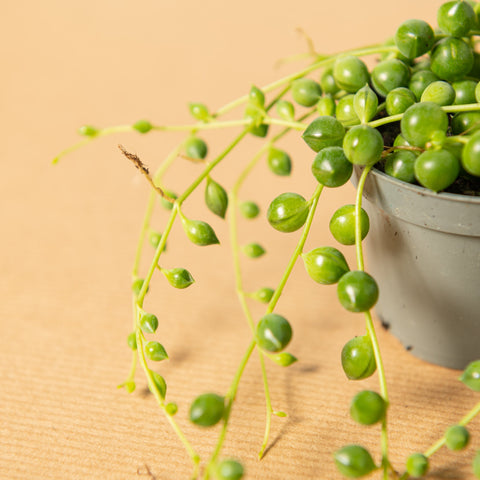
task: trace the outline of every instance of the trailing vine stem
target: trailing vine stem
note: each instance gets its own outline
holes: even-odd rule
[[[365,48],[354,49],[329,55],[321,55],[318,60],[298,72],[288,75],[265,86],[261,89],[265,94],[284,86],[288,89],[292,81],[305,76],[319,69],[331,66],[339,56],[348,54],[359,57],[373,55],[381,53],[398,53],[397,47],[389,45],[380,44],[376,44]],[[199,130],[223,128],[228,128],[248,125],[249,121],[245,119],[220,122],[216,121],[217,118],[246,103],[249,99],[249,95],[244,95],[221,107],[214,113],[209,121],[186,125],[151,125],[151,130],[160,132],[171,131],[180,131],[195,132]],[[52,161],[53,164],[57,164],[61,158],[87,145],[98,138],[118,133],[129,133],[137,131],[133,125],[119,125],[96,129],[94,133],[60,152]],[[293,128],[300,128],[298,125]]]
[[[160,239],[150,269],[134,304],[134,319],[137,315],[136,310],[141,309],[149,284],[167,240],[176,217],[177,213],[181,213],[180,206],[197,187],[215,166],[223,160],[248,132],[247,127],[237,136],[215,160],[209,164],[197,178],[175,202],[167,226]],[[157,186],[161,181],[162,176],[177,157],[184,143],[181,143],[177,148],[173,150],[157,171],[152,179],[143,165],[138,157],[132,160],[147,178],[152,186],[137,248],[132,275],[134,279],[138,276],[138,267],[145,238],[153,211],[156,193],[165,198],[163,190]],[[167,412],[167,417],[196,465],[200,462],[197,455],[192,453],[192,448],[179,428]],[[214,462],[221,448],[226,432],[231,404],[228,405],[228,414],[225,418],[223,432],[219,439],[216,451],[210,463]],[[133,381],[136,368],[136,355],[134,355],[129,375],[127,381]],[[151,372],[148,368],[142,351],[141,364],[151,384]],[[263,365],[263,379],[267,397],[265,402],[270,406],[270,401],[265,369]],[[266,110],[268,111],[275,103],[280,98],[288,91],[289,85],[270,103]],[[290,130],[286,129],[265,145],[265,150],[270,145]],[[253,328],[253,321],[247,308],[245,312],[250,324]],[[140,331],[135,319],[134,330],[138,339]],[[252,168],[260,156],[264,153],[263,149],[252,164]],[[239,381],[245,365],[239,370],[238,381]],[[246,307],[245,299],[243,294],[242,306]],[[240,177],[239,187],[245,177]],[[122,149],[123,153],[130,158],[128,153]],[[248,361],[249,353],[245,360]],[[139,344],[143,347],[141,340]],[[230,401],[233,402],[234,396]]]
[[[153,394],[159,406],[165,415],[168,421],[184,446],[194,465],[194,470],[192,474],[192,480],[198,476],[198,470],[200,461],[200,457],[193,448],[173,417],[166,411],[164,400],[153,378],[152,371],[148,366],[146,361],[143,344],[144,338],[143,333],[137,324],[136,333],[136,338],[138,355],[143,369],[147,378],[149,389]],[[138,309],[138,316],[140,314],[141,309]]]
[[[150,224],[157,194],[173,203],[173,207],[154,254],[152,262],[138,294],[134,299],[134,330],[138,353],[133,352],[132,362],[126,384],[133,382],[138,360],[146,375],[149,387],[172,427],[185,447],[194,465],[193,478],[199,477],[200,458],[170,413],[166,410],[163,396],[146,361],[144,349],[145,338],[139,324],[146,293],[178,214],[183,218],[181,206],[210,173],[238,144],[249,132],[254,123],[250,118],[222,121],[217,118],[248,101],[250,96],[245,95],[219,109],[205,121],[184,125],[150,125],[149,130],[164,132],[187,132],[191,135],[203,130],[243,127],[242,131],[231,142],[212,162],[207,163],[203,171],[175,201],[166,194],[162,185],[163,175],[179,155],[184,143],[179,144],[165,160],[152,178],[142,164],[132,160],[147,178],[151,186],[149,197],[141,229],[132,272],[133,280],[137,279],[143,247]],[[226,436],[231,412],[243,372],[257,344],[254,321],[246,300],[246,293],[243,287],[240,265],[236,212],[238,201],[238,191],[263,154],[283,135],[292,130],[303,130],[308,126],[301,122],[316,110],[310,111],[297,121],[270,117],[267,112],[288,90],[292,81],[309,74],[320,68],[330,67],[340,54],[318,56],[315,62],[296,73],[289,75],[262,88],[262,92],[267,93],[284,86],[283,91],[260,113],[262,124],[286,127],[283,131],[265,144],[247,165],[238,178],[230,194],[232,203],[229,215],[230,234],[237,295],[253,337],[237,369],[225,399],[226,404],[221,431],[215,448],[205,470],[204,479],[209,479],[221,450]],[[310,230],[323,185],[319,184],[309,202],[309,211],[303,231],[284,273],[267,307],[267,313],[272,313],[276,306],[295,264],[302,252]],[[355,210],[355,239],[358,270],[364,270],[360,217],[363,190],[370,166],[364,168],[358,183]],[[379,377],[380,391],[388,407],[388,394],[385,373],[379,345],[370,311],[366,311],[366,330],[372,344]],[[133,125],[121,125],[96,130],[93,134],[61,152],[52,162],[57,163],[61,157],[89,143],[96,138],[115,133],[141,131]],[[273,410],[269,390],[263,351],[258,348],[266,401],[266,422],[264,439],[259,454],[260,459],[267,448]],[[394,472],[388,457],[387,414],[384,415],[381,430],[381,442],[383,479],[387,480],[389,469]],[[341,52],[357,56],[363,56],[380,53],[398,53],[396,46],[376,45],[371,47]],[[451,113],[480,110],[480,104],[442,106],[444,111]],[[371,127],[376,128],[389,123],[401,121],[403,114],[389,116],[366,123]],[[459,423],[466,426],[480,411],[480,402]],[[426,457],[431,456],[445,444],[445,435],[425,452]],[[466,142],[462,137],[451,137],[451,141]],[[405,472],[399,479],[403,480],[409,477]]]
[[[238,368],[228,392],[225,398],[226,404],[222,427],[217,444],[208,464],[204,478],[206,480],[210,477],[210,472],[216,461],[223,445],[226,435],[230,416],[232,408],[243,372],[247,364],[250,357],[256,346],[256,340],[252,339],[246,351]]]
[[[362,197],[367,176],[373,166],[365,166],[361,174],[357,185],[357,189],[355,207],[355,241],[357,262],[358,270],[364,271],[364,258],[362,244],[361,223]],[[381,394],[387,406],[389,402],[385,370],[378,340],[370,311],[365,311],[366,323],[366,330],[372,344],[378,373]],[[383,476],[384,480],[388,480],[388,470],[390,467],[390,462],[388,456],[388,440],[387,413],[384,414],[381,426],[381,444],[382,458]]]
[[[316,188],[314,193],[310,201],[310,208],[309,212],[302,235],[284,273],[268,305],[266,313],[271,313],[275,308],[296,262],[303,250],[304,245],[308,236],[313,218],[321,192],[322,192],[324,185],[319,184]]]
[[[255,325],[246,301],[246,294],[243,285],[239,254],[239,249],[237,227],[237,218],[238,196],[240,189],[247,178],[264,154],[279,140],[285,135],[290,132],[290,128],[285,128],[270,140],[263,145],[246,166],[239,175],[231,190],[229,197],[232,205],[229,212],[230,238],[237,295],[247,321],[253,334],[255,334]],[[259,458],[262,458],[268,441],[273,410],[270,395],[264,359],[264,354],[260,349],[258,350],[262,374],[266,405],[266,422],[264,438],[259,454]],[[312,110],[301,116],[300,121],[310,116],[315,111]],[[287,91],[284,91],[278,96],[281,97]],[[274,102],[272,102],[267,109],[273,106]]]
[[[465,426],[469,424],[476,416],[480,414],[480,401],[456,424],[458,425]],[[444,434],[441,438],[434,443],[424,452],[424,456],[428,458],[432,456],[440,450],[446,443],[446,438]],[[406,480],[412,477],[405,471],[399,478],[399,480]]]

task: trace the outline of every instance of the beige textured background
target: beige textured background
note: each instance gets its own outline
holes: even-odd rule
[[[119,141],[153,167],[181,137],[173,135],[118,135],[102,139],[66,158],[55,168],[49,162],[59,151],[76,141],[76,128],[86,122],[105,127],[148,118],[157,123],[188,122],[187,102],[203,101],[213,109],[247,92],[251,84],[263,85],[300,67],[294,63],[276,70],[274,64],[279,58],[305,51],[305,43],[294,28],[301,27],[312,36],[318,50],[327,53],[384,40],[405,18],[418,17],[434,22],[439,1],[401,1],[325,2],[302,0],[290,3],[274,1],[180,1],[46,0],[42,2],[19,0],[2,4],[0,36],[1,228],[0,249],[0,479],[136,479],[149,466],[156,479],[188,479],[190,466],[184,450],[157,409],[139,371],[137,391],[130,396],[114,387],[127,375],[130,358],[124,339],[130,328],[130,271],[148,188],[116,150]],[[257,356],[253,356],[242,381],[223,454],[243,459],[250,479],[339,479],[330,456],[334,450],[346,443],[362,442],[379,458],[379,429],[356,426],[347,414],[351,396],[360,389],[377,387],[376,376],[362,383],[348,383],[341,370],[338,356],[345,341],[363,332],[363,316],[345,313],[337,304],[334,287],[320,287],[311,282],[299,264],[277,309],[294,323],[295,334],[289,350],[301,360],[288,370],[268,364],[274,408],[288,411],[288,419],[273,419],[271,447],[262,463],[256,460],[264,425],[263,393]],[[198,283],[186,292],[172,291],[162,278],[155,278],[146,306],[162,318],[158,336],[172,357],[160,368],[169,385],[168,399],[179,403],[178,421],[203,457],[210,453],[219,429],[205,431],[190,426],[186,420],[189,402],[202,391],[226,392],[250,336],[234,295],[226,230],[221,221],[202,211],[200,194],[184,205],[187,215],[207,215],[225,246],[202,249],[187,244],[178,228],[164,261],[182,265],[192,271]],[[392,458],[399,469],[410,452],[425,449],[473,405],[476,397],[456,380],[458,373],[424,363],[409,355],[391,336],[379,331],[391,392],[390,431]],[[245,264],[249,288],[275,283],[284,268],[297,236],[280,236],[259,220],[242,224],[242,241],[260,240],[270,252],[266,259]],[[294,136],[282,143],[296,161],[292,180],[273,178],[262,165],[259,176],[245,185],[244,196],[258,199],[262,205],[287,188],[309,195],[315,185],[309,173],[311,152]],[[456,456],[444,451],[436,457],[430,479],[472,479],[468,465],[480,441],[479,421],[472,424],[473,446]],[[328,218],[339,205],[353,199],[352,188],[326,192],[307,248],[334,243],[326,228]],[[216,178],[227,184],[261,142],[254,139],[220,168]],[[180,188],[199,172],[198,166],[181,164],[166,177],[171,187]],[[209,136],[219,147],[229,142],[231,131]],[[160,229],[166,218],[159,213],[156,219]]]

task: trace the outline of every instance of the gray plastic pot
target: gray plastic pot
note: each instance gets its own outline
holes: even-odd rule
[[[420,187],[401,182],[373,168],[367,178],[364,191],[363,207],[370,217],[370,232],[365,240],[366,256],[366,270],[372,274],[379,284],[380,294],[375,310],[383,325],[391,331],[412,354],[429,362],[456,369],[462,369],[471,361],[480,359],[480,197],[443,193],[437,194]],[[361,170],[357,168],[352,177],[356,185]]]

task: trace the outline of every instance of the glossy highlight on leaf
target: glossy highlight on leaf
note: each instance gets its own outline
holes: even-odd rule
[[[139,325],[141,329],[144,333],[155,333],[158,327],[158,318],[153,314],[149,313],[145,313],[140,317],[139,321]]]
[[[205,200],[206,204],[210,211],[221,218],[225,218],[225,216],[228,206],[228,195],[224,188],[218,183],[209,177],[208,177],[206,182],[205,195]]]
[[[193,401],[190,410],[189,417],[191,422],[199,426],[208,427],[215,425],[222,419],[225,407],[224,398],[214,393],[207,393],[199,396]]]
[[[372,344],[368,336],[365,335],[352,338],[344,346],[341,353],[341,361],[343,369],[348,379],[353,380],[361,380],[370,377],[376,370],[376,362]]]
[[[465,369],[460,378],[463,383],[473,391],[480,392],[480,360],[477,360],[470,363]]]
[[[302,136],[302,137],[307,144],[313,151],[318,152],[325,147],[334,146],[341,146],[342,144],[345,133],[345,128],[338,120],[330,116],[320,116],[309,124]]]
[[[167,387],[166,383],[164,379],[161,375],[156,372],[152,371],[152,377],[154,384],[162,399],[164,400],[166,395]]]
[[[257,325],[256,332],[257,342],[260,347],[261,348],[270,352],[279,352],[287,346],[292,337],[292,329],[290,324],[287,319],[280,315],[272,313],[262,317]]]
[[[326,285],[330,285],[338,282],[343,275],[349,271],[349,268],[344,256],[338,249],[331,247],[318,247],[302,255],[302,257],[306,271],[312,279],[318,283]]]
[[[285,151],[275,148],[271,148],[268,154],[267,160],[269,169],[275,174],[281,176],[286,176],[290,175],[292,169],[292,165],[291,158]]]
[[[145,346],[145,351],[146,355],[150,360],[155,361],[160,361],[168,359],[168,355],[163,346],[159,342],[155,341],[149,341]]]
[[[208,121],[211,117],[207,107],[202,103],[194,102],[193,102],[189,104],[189,110],[192,116],[196,119],[202,121]]]
[[[186,140],[184,147],[185,149],[185,154],[188,158],[197,159],[203,159],[207,156],[208,150],[207,143],[206,145],[205,141],[195,136],[193,136]]]
[[[220,243],[213,229],[210,225],[205,222],[198,220],[193,220],[182,217],[182,225],[184,230],[191,242],[199,246],[206,246]]]
[[[369,452],[363,447],[359,445],[348,445],[338,450],[334,453],[334,459],[337,467],[341,474],[349,478],[359,478],[367,475],[377,468]]]
[[[378,300],[379,292],[378,286],[375,280],[367,273],[358,269],[357,271],[351,271],[343,275],[339,281],[337,287],[337,292],[340,302],[345,309],[352,312],[364,312],[370,310]]]
[[[165,276],[170,284],[175,288],[180,289],[184,289],[192,285],[195,281],[189,271],[183,268],[178,267],[171,269],[162,269],[162,272]]]
[[[287,192],[276,197],[271,203],[267,212],[267,219],[271,226],[280,232],[289,233],[297,230],[303,226],[307,218],[309,211],[309,206],[305,198],[298,194]]]

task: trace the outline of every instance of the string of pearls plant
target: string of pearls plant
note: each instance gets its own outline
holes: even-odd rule
[[[220,456],[244,369],[255,351],[259,354],[266,404],[265,436],[258,455],[261,459],[268,444],[272,416],[284,417],[286,413],[273,410],[265,364],[267,360],[286,368],[298,359],[286,350],[294,332],[290,322],[275,310],[295,264],[302,261],[309,276],[318,284],[337,284],[338,300],[346,310],[365,314],[366,328],[342,348],[341,363],[348,380],[359,381],[378,372],[379,392],[363,390],[352,398],[350,413],[354,420],[363,425],[381,424],[381,462],[376,464],[370,452],[362,445],[347,445],[332,454],[337,468],[347,478],[359,478],[378,471],[383,479],[419,478],[428,471],[432,455],[445,446],[453,450],[463,449],[470,440],[468,424],[480,411],[480,402],[424,452],[412,452],[401,468],[392,466],[389,455],[387,379],[371,313],[380,292],[375,279],[365,271],[362,242],[369,230],[368,214],[362,208],[362,193],[368,173],[375,167],[404,182],[415,183],[436,192],[459,189],[458,184],[480,193],[480,55],[475,51],[476,39],[480,32],[480,3],[450,0],[438,9],[438,31],[422,20],[408,20],[398,27],[393,39],[381,44],[331,55],[313,54],[315,60],[305,68],[261,88],[253,86],[247,94],[213,112],[200,102],[188,105],[194,121],[187,125],[157,125],[143,119],[131,125],[102,128],[86,125],[79,130],[84,139],[58,155],[54,161],[102,136],[120,132],[137,132],[141,134],[172,131],[185,132],[186,136],[152,174],[137,156],[120,147],[147,180],[151,189],[132,271],[133,323],[127,342],[132,351],[131,369],[121,386],[130,393],[135,390],[138,363],[161,410],[192,460],[192,479],[238,480],[246,475],[240,461]],[[166,379],[157,371],[159,363],[168,358],[165,346],[154,338],[160,322],[155,314],[143,308],[153,275],[163,274],[172,288],[185,289],[195,283],[192,274],[184,267],[162,267],[165,248],[175,223],[179,222],[191,243],[203,247],[219,243],[216,233],[206,221],[187,217],[182,208],[196,189],[203,189],[207,209],[228,222],[237,295],[252,338],[225,394],[203,392],[189,405],[189,420],[203,429],[220,424],[219,439],[209,458],[202,460],[176,421],[177,405],[170,400]],[[266,251],[258,242],[240,246],[238,238],[238,215],[254,220],[261,212],[256,200],[242,200],[241,188],[264,157],[274,175],[289,176],[293,164],[288,153],[279,148],[276,142],[292,131],[313,150],[311,172],[319,183],[307,197],[288,191],[271,200],[266,216],[271,226],[282,234],[300,231],[298,241],[276,286],[249,292],[244,289],[242,258],[260,258]],[[330,220],[330,230],[338,243],[356,246],[357,267],[353,270],[339,250],[329,245],[303,251],[324,188],[339,188],[349,180],[355,165],[361,169],[355,204],[341,206]],[[247,163],[228,191],[214,179],[216,166],[228,160],[233,148],[253,135],[265,139],[265,143]],[[202,164],[202,172],[181,192],[173,193],[163,180],[172,163],[186,159]],[[224,149],[210,156],[201,132],[212,129],[240,130]],[[480,391],[480,360],[467,366],[460,380],[474,391]],[[160,234],[152,225],[153,210],[161,204],[169,214]],[[140,264],[147,241],[156,248],[147,271],[140,273]],[[265,303],[265,314],[258,320],[252,314],[248,298]],[[480,479],[480,446],[473,463],[474,474]],[[372,56],[379,61],[370,72],[363,58]],[[241,112],[237,120],[221,119],[232,110]]]

